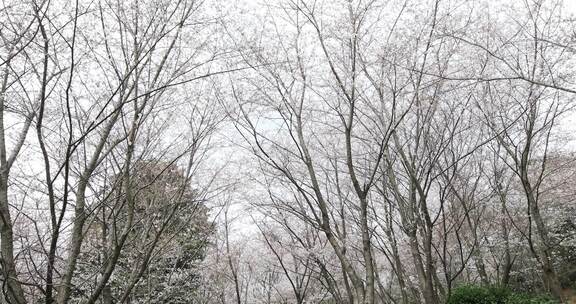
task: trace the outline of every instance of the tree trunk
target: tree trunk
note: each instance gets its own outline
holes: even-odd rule
[[[14,257],[14,249],[13,228],[9,208],[7,190],[7,182],[3,176],[0,182],[0,229],[1,251],[3,278],[6,283],[6,287],[3,286],[3,292],[7,302],[13,304],[22,304],[26,303],[22,287],[17,278],[16,265]]]
[[[11,165],[7,153],[5,137],[4,116],[6,92],[8,82],[9,62],[6,62],[0,90],[0,185],[0,251],[2,275],[5,282],[2,282],[2,294],[0,298],[5,298],[8,303],[21,304],[26,303],[23,290],[21,285],[17,278],[16,264],[14,257],[14,250],[13,227],[8,199],[8,180],[10,167]]]
[[[549,291],[558,299],[562,299],[562,290],[559,279],[554,269],[549,245],[550,243],[548,232],[541,216],[534,190],[528,178],[528,171],[527,162],[523,159],[521,167],[521,179],[528,203],[529,220],[533,219],[535,223],[537,238],[536,248],[532,248],[532,252],[540,263],[545,287]],[[531,238],[528,242],[532,242]]]

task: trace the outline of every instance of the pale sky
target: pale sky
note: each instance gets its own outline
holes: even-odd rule
[[[568,12],[576,15],[576,0],[565,0],[565,6]]]

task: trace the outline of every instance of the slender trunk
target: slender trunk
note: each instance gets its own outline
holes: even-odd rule
[[[439,281],[436,277],[436,269],[434,264],[432,248],[433,236],[432,237],[433,224],[430,218],[428,211],[425,197],[420,196],[419,203],[420,211],[424,218],[420,223],[424,226],[422,230],[423,238],[423,249],[424,253],[425,269],[424,273],[425,277],[425,294],[426,304],[435,304],[440,302],[435,287],[435,281]],[[439,285],[437,289],[441,289],[441,285]]]
[[[424,304],[431,304],[435,303],[433,293],[434,293],[433,289],[432,280],[428,280],[420,252],[418,244],[418,240],[415,231],[409,233],[409,244],[412,257],[417,274],[420,290],[424,299]]]
[[[537,228],[538,249],[541,261],[541,264],[545,286],[555,297],[562,299],[562,288],[553,264],[551,251],[549,245],[550,243],[547,229],[540,214],[538,206],[536,202],[531,203],[531,213]]]
[[[112,128],[118,119],[120,112],[118,109],[107,124],[100,138],[97,146],[86,169],[80,178],[76,195],[75,208],[75,217],[73,221],[72,234],[65,271],[59,287],[59,291],[57,299],[57,304],[66,304],[70,296],[72,278],[76,269],[77,262],[84,236],[83,232],[87,215],[84,211],[85,209],[86,199],[85,195],[89,180],[93,172],[97,167],[99,159]],[[120,99],[118,106],[122,106],[122,99]]]
[[[105,304],[112,304],[113,302],[111,287],[107,284],[104,288],[102,292],[102,303]]]
[[[0,213],[1,217],[0,224],[0,231],[2,266],[2,274],[4,282],[2,282],[2,292],[8,303],[18,304],[22,304],[26,303],[23,290],[21,285],[17,278],[16,266],[14,256],[14,249],[13,228],[9,210],[7,190],[7,183],[6,178],[4,173],[0,180]]]
[[[16,263],[14,257],[14,250],[13,227],[8,199],[8,188],[9,164],[7,159],[5,135],[4,122],[5,95],[8,79],[8,69],[9,63],[7,63],[2,80],[2,85],[0,93],[0,187],[0,254],[2,266],[2,296],[8,303],[21,304],[26,303],[21,283],[17,279]]]
[[[400,290],[401,294],[401,304],[410,304],[410,298],[408,292],[408,288],[407,283],[405,277],[405,270],[399,255],[398,246],[394,231],[393,232],[392,218],[391,214],[390,217],[387,221],[387,226],[385,230],[386,235],[390,244],[391,251],[392,255],[392,261]]]
[[[528,179],[528,175],[527,162],[523,160],[521,168],[521,178],[527,199],[528,203],[529,220],[533,219],[536,227],[537,241],[533,253],[539,262],[541,267],[545,288],[553,294],[557,299],[562,299],[562,288],[556,272],[553,265],[550,247],[549,246],[550,242],[547,228],[544,223],[538,206],[538,202],[534,193],[534,190]],[[528,237],[531,238],[530,232]]]
[[[489,281],[485,266],[480,249],[480,242],[478,238],[477,227],[474,223],[470,217],[470,211],[463,202],[465,209],[465,214],[468,225],[473,234],[474,239],[473,250],[471,254],[476,269],[480,278],[482,285],[489,285]]]
[[[410,304],[410,299],[408,295],[407,286],[406,281],[404,277],[405,271],[399,256],[397,245],[395,240],[391,242],[392,249],[393,259],[395,265],[396,273],[397,278],[401,294],[402,304]]]
[[[362,235],[363,253],[366,271],[366,286],[363,292],[363,303],[368,304],[373,304],[374,302],[375,285],[374,266],[374,261],[372,255],[372,248],[368,224],[367,213],[368,208],[366,198],[361,198],[361,221]]]
[[[512,269],[512,265],[513,263],[511,257],[509,242],[508,229],[505,223],[502,223],[502,230],[505,248],[504,249],[503,266],[500,284],[504,286],[508,286],[510,279],[510,274]],[[504,219],[503,222],[505,221]]]
[[[482,284],[485,285],[489,285],[489,281],[484,262],[480,252],[480,249],[477,244],[474,249],[472,255],[474,263],[479,275]]]
[[[434,304],[439,303],[438,295],[437,294],[435,288],[434,278],[435,274],[435,267],[433,262],[432,253],[432,246],[431,241],[432,243],[431,235],[427,234],[424,243],[425,267],[425,286],[424,284],[426,304]]]

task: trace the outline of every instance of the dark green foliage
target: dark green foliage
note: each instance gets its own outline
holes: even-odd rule
[[[561,285],[563,288],[570,289],[576,289],[576,222],[572,219],[566,219],[556,226],[554,230],[555,242],[559,245],[554,248],[554,255],[556,258],[556,267]],[[573,214],[576,210],[572,210],[571,214]]]
[[[453,290],[451,295],[446,304],[504,304],[506,299],[509,294],[509,291],[503,288],[491,287],[485,287],[470,285],[464,285]]]
[[[558,304],[559,302],[551,297],[547,295],[533,295],[522,293],[511,293],[507,298],[505,304]]]
[[[464,285],[453,290],[446,304],[558,304],[559,302],[546,295],[534,295],[523,293],[519,293],[513,292],[508,289],[502,287],[492,286],[485,287],[472,285]]]
[[[200,283],[199,263],[204,259],[209,237],[213,233],[212,226],[208,218],[208,210],[203,201],[192,188],[181,171],[176,166],[162,163],[139,162],[136,167],[140,170],[132,178],[135,195],[134,223],[124,245],[113,274],[108,282],[107,288],[111,298],[118,299],[144,264],[145,268],[131,291],[129,302],[134,303],[190,303],[190,298],[198,288]],[[110,251],[111,226],[114,225],[122,227],[126,212],[127,205],[110,205],[116,208],[113,213],[107,209],[92,213],[103,217],[96,219],[86,232],[92,242],[84,242],[82,251],[80,255],[72,298],[79,302],[93,292],[95,285],[94,277],[105,267],[105,257]],[[144,261],[145,254],[153,249],[150,260]],[[157,244],[152,243],[159,232]]]

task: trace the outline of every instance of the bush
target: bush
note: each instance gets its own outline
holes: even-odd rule
[[[558,304],[559,302],[546,295],[534,295],[522,293],[516,293],[502,287],[492,286],[485,287],[472,285],[464,285],[453,290],[446,304]]]
[[[510,292],[506,289],[497,287],[485,287],[470,285],[465,285],[457,288],[452,291],[452,293],[447,302],[447,304],[505,304],[505,301],[508,296]]]
[[[532,295],[520,293],[513,293],[508,296],[506,300],[505,304],[555,304],[559,303],[558,301],[549,296],[545,295]]]

